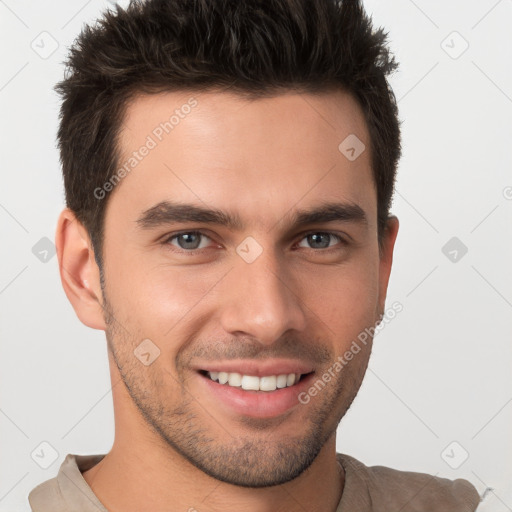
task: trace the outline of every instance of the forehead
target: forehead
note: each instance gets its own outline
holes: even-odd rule
[[[180,91],[135,97],[127,106],[119,137],[120,160],[118,168],[124,168],[123,178],[113,191],[111,202],[125,207],[124,214],[134,218],[139,213],[164,200],[181,200],[185,203],[205,204],[234,211],[239,210],[263,222],[273,223],[270,217],[281,216],[299,203],[305,207],[319,197],[324,201],[343,200],[362,205],[370,219],[376,215],[376,195],[370,160],[370,139],[362,111],[352,96],[342,91],[317,94],[284,93],[273,97],[251,100],[227,92],[199,92]]]

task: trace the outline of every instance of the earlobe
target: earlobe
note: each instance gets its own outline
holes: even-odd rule
[[[58,220],[56,234],[56,246],[61,280],[64,290],[80,321],[91,328],[102,330],[106,328],[103,311],[103,298],[100,283],[100,273],[94,257],[94,252],[86,229],[78,220],[72,211],[67,208],[61,212]]]
[[[399,219],[395,216],[390,216],[387,221],[386,228],[384,235],[382,251],[380,255],[379,272],[379,309],[378,314],[384,313],[385,309],[385,303],[387,292],[388,284],[392,266],[394,248],[399,228]]]

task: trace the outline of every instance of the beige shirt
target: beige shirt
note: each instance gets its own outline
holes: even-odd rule
[[[454,481],[422,473],[401,471],[382,466],[367,467],[353,457],[338,453],[336,457],[345,470],[345,482],[342,497],[335,512],[476,512],[480,498],[476,488],[466,480],[458,479]],[[105,455],[82,455],[68,454],[60,467],[57,476],[40,484],[29,493],[28,499],[33,512],[108,512],[83,478],[82,473],[96,465]]]

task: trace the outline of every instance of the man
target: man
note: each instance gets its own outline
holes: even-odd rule
[[[396,104],[386,78],[397,66],[387,49],[384,31],[374,30],[358,1],[308,0],[151,0],[106,13],[98,25],[85,28],[71,52],[67,76],[57,87],[63,98],[59,139],[67,204],[58,221],[56,244],[63,287],[80,320],[90,328],[106,330],[115,414],[115,440],[108,455],[67,455],[56,477],[34,488],[28,497],[33,511],[304,511],[475,511],[479,498],[476,488],[463,479],[455,481],[382,467],[368,467],[348,455],[336,453],[336,428],[357,394],[367,366],[376,325],[386,317],[385,301],[399,219],[389,213],[400,150],[400,135]]]

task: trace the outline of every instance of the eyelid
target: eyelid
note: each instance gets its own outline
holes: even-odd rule
[[[317,233],[326,233],[330,234],[335,235],[343,239],[348,243],[350,241],[355,241],[354,239],[348,232],[344,231],[339,231],[335,229],[327,229],[329,228],[324,229],[320,228],[321,229],[313,229],[306,232],[306,234]]]

